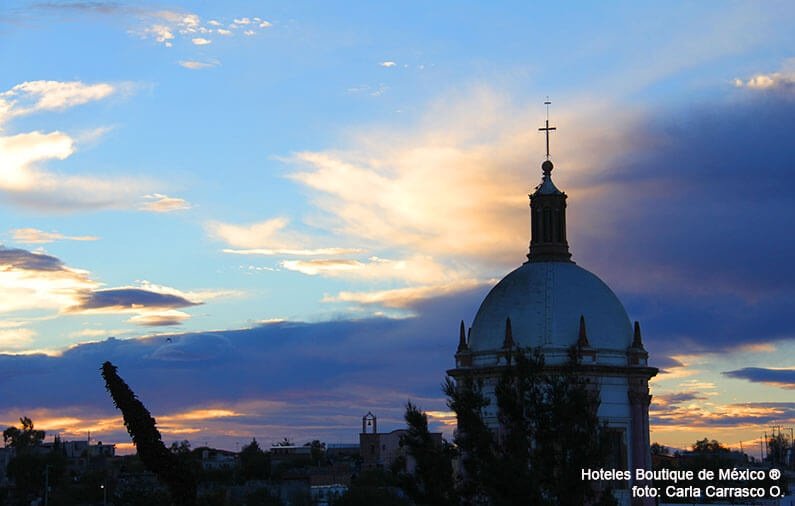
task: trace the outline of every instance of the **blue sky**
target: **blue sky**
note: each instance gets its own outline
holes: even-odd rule
[[[227,447],[249,438],[354,440],[359,416],[372,409],[388,428],[400,424],[401,404],[412,397],[448,430],[450,419],[438,387],[451,363],[460,319],[470,324],[480,300],[494,282],[523,261],[528,239],[526,192],[539,181],[545,96],[550,96],[556,183],[569,194],[569,235],[575,261],[599,275],[616,291],[633,319],[640,319],[652,360],[665,370],[655,381],[652,439],[680,446],[709,435],[733,444],[754,439],[771,423],[795,424],[792,324],[795,243],[788,231],[795,208],[791,195],[795,101],[794,8],[787,2],[642,5],[633,2],[560,6],[507,2],[495,7],[474,3],[403,3],[399,5],[226,2],[222,3],[14,2],[0,6],[0,297],[0,423],[9,424],[26,413],[50,432],[75,436],[89,429],[110,441],[128,441],[93,369],[110,356],[166,426],[166,438],[204,440]],[[69,392],[68,403],[50,396],[53,389]]]

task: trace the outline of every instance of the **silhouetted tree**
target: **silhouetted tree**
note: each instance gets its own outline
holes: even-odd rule
[[[326,444],[318,440],[314,440],[303,445],[310,448],[312,464],[315,465],[319,465],[325,454],[326,450]]]
[[[264,480],[268,478],[270,474],[270,460],[268,456],[260,447],[256,439],[252,439],[251,443],[242,447],[239,457],[240,457],[241,472],[243,480]]]
[[[456,504],[453,478],[452,461],[453,451],[444,440],[440,441],[434,440],[429,430],[427,415],[419,410],[414,404],[408,402],[406,406],[405,418],[407,425],[407,432],[401,439],[400,444],[406,448],[408,454],[415,460],[415,468],[413,473],[403,473],[404,486],[411,497],[418,505],[429,505],[440,506]]]
[[[531,410],[528,414],[528,427],[535,427],[531,466],[532,472],[540,474],[541,495],[552,505],[586,504],[592,502],[602,505],[617,504],[608,485],[602,484],[606,488],[598,489],[594,483],[581,479],[581,469],[608,467],[621,467],[621,462],[611,462],[611,444],[608,431],[598,418],[599,392],[596,386],[587,382],[587,376],[581,373],[576,353],[572,348],[568,363],[555,368],[544,368],[541,374],[542,381],[541,396],[530,405]],[[526,358],[522,352],[517,352],[517,365]],[[538,354],[542,365],[543,355]]]
[[[132,439],[141,460],[148,469],[156,474],[168,487],[171,493],[172,499],[177,506],[194,506],[196,502],[196,479],[190,467],[169,451],[163,443],[154,418],[128,386],[117,373],[117,367],[106,361],[102,367],[102,376],[115,405],[122,412],[125,425]]]
[[[652,455],[670,455],[670,448],[655,442],[651,444],[650,451]]]
[[[5,470],[6,475],[15,483],[14,499],[27,503],[29,498],[41,495],[44,485],[45,469],[51,486],[58,485],[64,473],[66,465],[65,458],[61,450],[60,441],[57,436],[51,450],[45,453],[40,448],[45,437],[45,431],[35,429],[33,421],[24,415],[20,419],[21,429],[13,426],[6,428],[3,432],[4,443],[15,450],[15,455]]]
[[[692,452],[704,455],[715,455],[726,454],[730,452],[729,448],[726,447],[716,440],[709,440],[708,437],[693,443],[692,447]]]
[[[779,467],[788,465],[787,455],[792,445],[791,441],[783,434],[779,433],[780,434],[775,434],[768,438],[767,442],[768,446],[768,450],[766,460],[772,464]]]
[[[610,451],[608,434],[596,415],[599,404],[598,392],[589,386],[586,377],[581,374],[574,353],[566,366],[546,367],[540,350],[512,349],[510,362],[504,367],[495,389],[495,397],[499,429],[492,433],[482,418],[482,409],[490,403],[483,395],[475,377],[462,376],[456,383],[448,377],[444,389],[448,396],[448,405],[458,416],[458,428],[455,441],[460,449],[463,475],[459,485],[459,491],[465,504],[522,505],[614,504],[615,500],[608,489],[599,490],[580,478],[581,469],[607,467]]]
[[[496,439],[482,418],[482,409],[489,405],[489,400],[483,395],[481,383],[472,375],[466,375],[456,381],[448,377],[443,385],[443,390],[448,397],[447,406],[457,414],[457,427],[454,438],[454,442],[459,452],[460,473],[457,490],[463,504],[483,504],[487,495],[486,489],[490,487],[493,467],[495,463]]]
[[[283,440],[275,444],[274,446],[278,446],[283,447],[293,446],[294,444],[288,437],[284,437]]]
[[[17,453],[21,453],[32,447],[40,445],[43,441],[45,437],[45,431],[34,429],[34,424],[30,418],[24,416],[19,419],[22,427],[18,428],[13,426],[6,428],[3,432],[4,443],[8,446],[15,448]]]

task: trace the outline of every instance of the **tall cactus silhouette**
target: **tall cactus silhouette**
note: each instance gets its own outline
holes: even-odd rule
[[[117,373],[117,367],[110,362],[105,362],[102,366],[102,377],[115,405],[122,413],[125,425],[135,445],[139,458],[148,469],[157,475],[160,480],[167,485],[171,493],[172,499],[176,506],[196,506],[196,480],[192,470],[171,453],[162,442],[161,435],[156,426],[156,421],[131,389]]]

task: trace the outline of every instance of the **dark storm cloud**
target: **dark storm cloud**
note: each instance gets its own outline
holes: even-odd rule
[[[584,185],[601,189],[587,197],[570,202],[576,258],[605,278],[614,287],[634,318],[642,321],[647,345],[655,355],[727,350],[748,344],[794,338],[790,308],[795,307],[795,234],[790,233],[795,204],[791,190],[795,185],[795,99],[784,93],[751,94],[749,90],[741,90],[724,102],[679,106],[632,126],[621,148],[622,154],[594,168],[594,174]],[[599,220],[598,234],[577,225]]]
[[[116,309],[139,309],[144,308],[173,309],[198,305],[198,303],[190,301],[183,297],[178,295],[163,293],[137,288],[116,288],[112,289],[94,291],[86,295],[78,306],[72,307],[69,311],[79,311],[111,308]]]
[[[34,253],[23,249],[7,248],[0,244],[0,270],[22,270],[47,272],[62,271],[66,270],[64,265],[58,258],[44,254]]]
[[[457,344],[459,319],[471,317],[484,293],[480,289],[417,304],[418,317],[398,320],[381,318],[313,323],[280,322],[249,329],[183,334],[124,340],[111,338],[95,343],[81,344],[56,357],[0,355],[0,397],[3,401],[0,418],[14,420],[39,405],[54,410],[67,410],[79,407],[87,412],[113,416],[115,412],[99,376],[99,367],[107,359],[117,365],[122,376],[156,416],[212,405],[258,405],[263,402],[264,408],[242,408],[242,414],[229,421],[242,431],[252,430],[253,435],[264,426],[274,426],[290,422],[319,434],[326,427],[342,426],[346,434],[355,434],[357,420],[370,409],[377,414],[384,428],[401,426],[404,403],[411,398],[425,410],[447,410],[440,386],[448,369],[454,365],[453,356]]]
[[[787,389],[795,389],[795,369],[774,369],[755,367],[748,367],[740,369],[721,373],[728,377],[739,379],[743,379],[752,382],[756,382],[769,384]]]

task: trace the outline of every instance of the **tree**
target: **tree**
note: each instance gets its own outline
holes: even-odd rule
[[[3,432],[4,443],[8,446],[13,447],[18,454],[24,452],[30,448],[41,445],[45,437],[45,431],[41,430],[35,430],[33,422],[30,418],[24,416],[19,419],[22,426],[21,429],[13,426],[6,428]]]
[[[766,460],[772,464],[779,467],[787,465],[786,458],[788,452],[792,446],[792,444],[785,435],[780,433],[770,436],[767,441],[768,449]]]
[[[293,446],[294,444],[288,437],[284,437],[283,440],[275,444],[274,446],[285,447]]]
[[[4,443],[15,450],[15,456],[9,463],[5,471],[7,475],[15,483],[15,494],[20,500],[41,494],[44,486],[44,475],[46,469],[51,486],[59,483],[65,469],[65,458],[60,450],[60,444],[57,436],[52,450],[46,453],[33,450],[41,445],[45,437],[45,431],[35,429],[33,421],[24,415],[20,419],[21,429],[13,426],[6,428],[3,432]]]
[[[458,489],[467,504],[521,505],[529,504],[558,505],[595,503],[610,504],[616,502],[608,489],[599,490],[580,478],[581,469],[607,467],[610,448],[608,434],[596,415],[599,404],[598,392],[591,387],[577,362],[577,355],[572,352],[569,363],[562,366],[546,367],[540,350],[514,348],[510,353],[508,363],[503,368],[495,389],[495,397],[499,429],[493,433],[482,418],[482,410],[488,403],[474,377],[462,376],[455,382],[448,378],[445,388],[450,408],[457,413],[459,425],[455,441],[461,452],[463,476]]]
[[[435,441],[429,430],[427,415],[421,411],[409,401],[406,406],[405,418],[407,425],[407,432],[401,439],[400,444],[407,449],[408,454],[414,459],[416,464],[414,472],[410,474],[403,474],[403,480],[408,493],[418,505],[432,505],[437,506],[452,505],[456,503],[453,479],[452,460],[452,448],[444,441]]]
[[[268,478],[270,474],[270,460],[268,456],[260,447],[256,439],[252,439],[251,443],[243,447],[240,452],[241,475],[244,480],[264,480]]]
[[[183,461],[169,451],[163,443],[154,418],[134,393],[118,374],[116,366],[109,362],[105,362],[102,367],[102,376],[115,405],[122,412],[125,425],[135,445],[138,454],[145,466],[159,477],[169,488],[173,501],[179,506],[196,506],[196,479],[190,467]]]
[[[650,451],[652,455],[662,455],[666,456],[670,455],[670,448],[655,442],[651,444]]]
[[[489,400],[482,394],[482,385],[473,375],[466,375],[455,381],[447,376],[442,388],[448,398],[447,406],[457,414],[457,428],[454,438],[454,442],[459,451],[460,473],[458,480],[457,492],[464,504],[483,504],[486,489],[491,485],[491,471],[495,463],[495,441],[492,433],[482,418],[482,409],[489,405]]]
[[[310,447],[310,452],[312,463],[317,466],[319,465],[325,454],[326,450],[326,444],[318,440],[314,440],[303,445],[306,447]]]
[[[731,451],[716,440],[709,440],[708,437],[693,443],[691,447],[693,452],[704,455],[715,455],[726,454]]]

